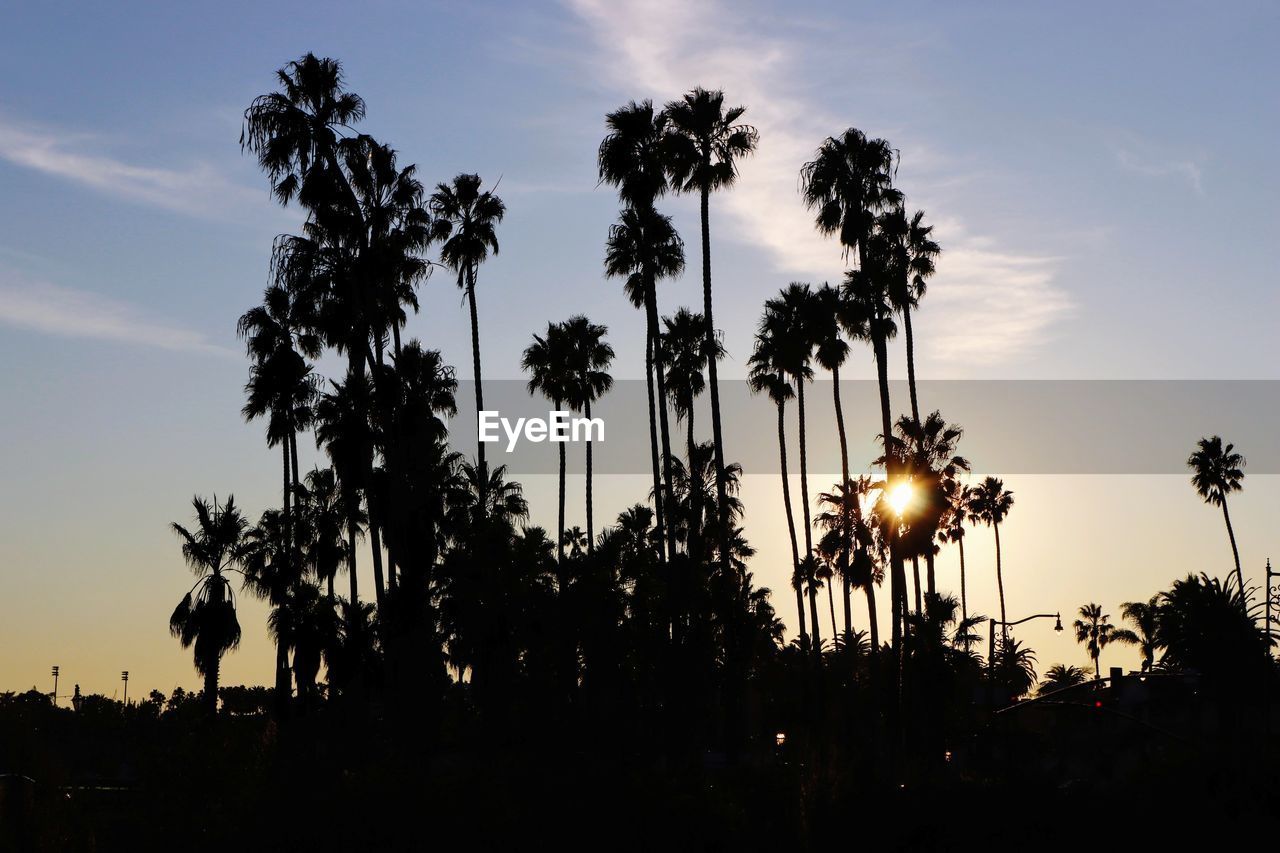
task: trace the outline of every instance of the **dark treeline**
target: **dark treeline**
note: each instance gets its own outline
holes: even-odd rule
[[[511,839],[589,835],[617,848],[813,847],[828,840],[961,849],[976,832],[998,844],[1023,842],[1049,811],[1110,805],[1099,827],[1162,805],[1162,797],[1195,778],[1205,808],[1253,809],[1274,796],[1269,776],[1246,773],[1250,738],[1260,739],[1272,677],[1268,643],[1237,558],[1231,580],[1191,576],[1148,601],[1124,605],[1125,629],[1088,604],[1073,627],[1096,669],[1051,666],[1037,698],[1013,707],[1099,709],[1047,734],[1008,709],[1038,689],[1035,653],[1012,635],[1000,534],[1015,498],[997,477],[968,484],[961,429],[917,398],[912,320],[941,256],[930,227],[894,184],[895,149],[853,127],[823,141],[800,171],[800,198],[849,270],[834,284],[790,283],[764,305],[750,361],[750,386],[774,402],[796,631],[787,643],[770,591],[753,582],[730,425],[720,419],[711,237],[713,201],[731,189],[760,136],[721,92],[696,89],[662,107],[634,101],[607,115],[598,176],[618,193],[620,212],[606,239],[604,273],[619,281],[645,326],[652,487],[610,523],[595,528],[591,445],[561,445],[556,531],[531,526],[522,486],[444,424],[460,405],[483,409],[481,272],[498,247],[505,204],[479,175],[464,173],[430,188],[394,149],[359,131],[366,105],[346,87],[339,63],[308,55],[278,72],[277,88],[248,106],[241,143],[258,161],[280,203],[306,211],[302,233],[275,239],[266,294],[238,323],[251,363],[244,417],[265,422],[268,445],[279,452],[280,504],[251,521],[232,498],[194,498],[194,521],[173,526],[196,580],[169,622],[205,682],[200,697],[119,707],[101,732],[130,730],[130,788],[109,805],[84,791],[41,814],[76,817],[89,839],[95,815],[115,814],[113,843],[133,831],[202,848],[235,844],[357,849],[413,849],[457,835],[479,850]],[[611,388],[609,330],[581,315],[537,329],[523,357],[530,392],[584,415]],[[459,401],[453,369],[439,351],[401,335],[427,278],[446,276],[463,292],[470,326],[475,401]],[[1102,680],[1101,651],[1110,641],[1138,645],[1151,678],[1196,679],[1178,730],[1128,712],[1120,683]],[[241,640],[235,597],[243,591],[269,602],[276,675],[267,700],[219,691],[219,663]],[[840,370],[864,345],[880,380],[879,459],[851,459],[840,395]],[[686,272],[686,246],[661,204],[672,193],[699,198],[701,306],[660,310],[660,284]],[[964,538],[981,525],[995,540],[999,623],[968,608]],[[1190,459],[1200,494],[1226,512],[1226,496],[1241,486],[1243,459],[1215,436]],[[839,436],[841,481],[810,484],[807,433],[835,428]],[[55,731],[92,725],[28,696],[6,698],[0,712]],[[1132,765],[1074,775],[1044,755],[1104,756],[1140,744]],[[805,393],[817,370],[831,373],[836,423],[807,423]],[[909,399],[889,399],[889,343],[904,337]],[[960,590],[940,589],[934,559],[945,546],[959,550]],[[45,740],[47,773],[74,786],[77,760]],[[586,453],[585,493],[566,493],[565,452]],[[343,375],[321,378],[313,365],[326,350],[346,357]],[[301,471],[298,442],[315,440],[329,464]],[[360,589],[356,562],[368,554],[374,588]],[[854,625],[854,595],[866,598],[867,625]],[[877,594],[888,593],[888,625],[878,622]],[[1244,799],[1228,780],[1259,782]]]

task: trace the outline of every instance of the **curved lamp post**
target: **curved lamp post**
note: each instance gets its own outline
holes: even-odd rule
[[[1002,622],[993,618],[989,619],[989,639],[988,670],[990,674],[994,669],[995,645],[995,631],[997,624],[1006,629],[1039,618],[1054,618],[1056,622],[1054,630],[1061,633],[1064,629],[1061,620],[1060,613],[1049,614],[1045,613],[1032,615],[1015,621]],[[1003,636],[1008,632],[1002,632]]]

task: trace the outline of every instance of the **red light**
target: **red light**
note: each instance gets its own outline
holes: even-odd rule
[[[1103,704],[1101,700],[1096,700],[1094,704],[1095,708],[1102,708]]]

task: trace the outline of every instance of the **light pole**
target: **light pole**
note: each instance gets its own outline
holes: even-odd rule
[[[989,674],[994,672],[995,648],[995,626],[1000,625],[1004,628],[1012,627],[1039,618],[1054,618],[1056,622],[1054,630],[1061,633],[1064,629],[1061,620],[1060,613],[1050,614],[1045,613],[1032,615],[1016,621],[1002,622],[993,618],[989,618],[989,641],[988,670]]]
[[[60,671],[60,668],[57,664],[51,667],[51,673],[54,680],[54,687],[52,697],[54,706],[56,707],[57,701],[58,680]]]
[[[1273,634],[1272,625],[1276,618],[1274,614],[1275,610],[1280,607],[1280,584],[1273,583],[1273,579],[1280,578],[1280,572],[1274,571],[1269,558],[1267,558],[1265,573],[1266,601],[1265,628],[1266,632],[1268,653],[1271,657],[1271,639]]]
[[[122,671],[121,675],[121,679],[123,683],[123,694],[124,698],[123,701],[125,706],[127,707],[127,693],[129,677],[129,671]]]

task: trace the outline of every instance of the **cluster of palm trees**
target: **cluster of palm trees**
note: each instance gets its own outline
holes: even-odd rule
[[[308,55],[278,71],[277,90],[255,99],[245,113],[242,147],[256,156],[278,200],[306,211],[301,233],[276,238],[264,299],[238,321],[250,363],[243,417],[265,422],[267,445],[280,450],[281,502],[251,524],[232,499],[194,500],[195,526],[174,526],[197,582],[172,615],[171,630],[193,654],[214,714],[220,658],[240,641],[233,583],[270,604],[269,631],[276,645],[275,707],[280,719],[350,697],[435,709],[459,691],[486,731],[514,732],[509,723],[571,725],[597,719],[694,750],[714,741],[734,747],[748,739],[750,698],[797,692],[808,722],[841,716],[817,701],[868,685],[891,714],[937,728],[936,684],[961,708],[967,683],[992,678],[1016,697],[1035,685],[1034,653],[1006,636],[986,668],[972,649],[981,616],[969,613],[964,549],[967,527],[986,524],[994,533],[1001,620],[1006,621],[1000,532],[1015,499],[998,477],[966,484],[970,463],[957,451],[963,429],[919,404],[912,323],[941,254],[930,227],[893,184],[894,149],[852,128],[825,140],[800,171],[801,194],[821,233],[835,236],[849,268],[837,286],[792,283],[766,302],[750,359],[750,387],[774,403],[799,636],[787,647],[767,589],[757,587],[746,563],[754,553],[741,527],[740,467],[726,456],[716,365],[724,353],[713,319],[710,232],[711,194],[730,189],[759,136],[720,92],[697,89],[661,107],[634,101],[609,114],[597,158],[600,180],[616,189],[621,210],[607,237],[604,270],[644,314],[652,486],[647,497],[596,531],[592,447],[587,441],[583,529],[568,520],[565,443],[559,443],[558,512],[554,534],[532,525],[522,487],[487,461],[482,440],[469,460],[451,445],[446,421],[457,412],[457,379],[441,353],[402,335],[419,288],[436,269],[446,270],[464,294],[470,321],[476,411],[484,411],[477,283],[485,260],[497,252],[505,205],[477,174],[462,174],[429,190],[394,149],[356,130],[366,111],[335,61]],[[613,354],[606,327],[577,314],[534,334],[522,357],[529,392],[585,416],[610,389]],[[881,455],[853,472],[839,378],[859,341],[869,345],[878,378]],[[668,193],[696,193],[700,202],[702,307],[659,311],[658,284],[685,271],[684,242],[659,204]],[[842,480],[814,496],[810,492],[806,394],[818,368],[831,374]],[[1239,459],[1218,440],[1199,450],[1197,489],[1226,512],[1225,495],[1239,486]],[[909,413],[895,414],[888,389],[888,344],[901,326],[905,338]],[[939,590],[934,560],[948,543],[960,550],[960,598]],[[1100,611],[1083,616],[1095,663],[1106,642],[1128,641]],[[788,407],[795,400],[801,512],[794,511],[789,474]],[[324,466],[301,471],[297,444],[309,434],[328,459]],[[881,641],[875,590],[889,578],[890,640]],[[346,357],[343,376],[323,379],[314,366],[327,350]],[[866,595],[867,632],[853,627],[853,590]],[[702,399],[708,404],[711,440],[700,442],[695,425]],[[373,593],[359,589],[357,559],[369,554]],[[825,587],[831,638],[825,643],[819,592]],[[1151,643],[1136,609],[1137,643]],[[882,670],[898,690],[880,694]],[[844,625],[836,620],[838,580]],[[797,710],[772,711],[794,722]]]

